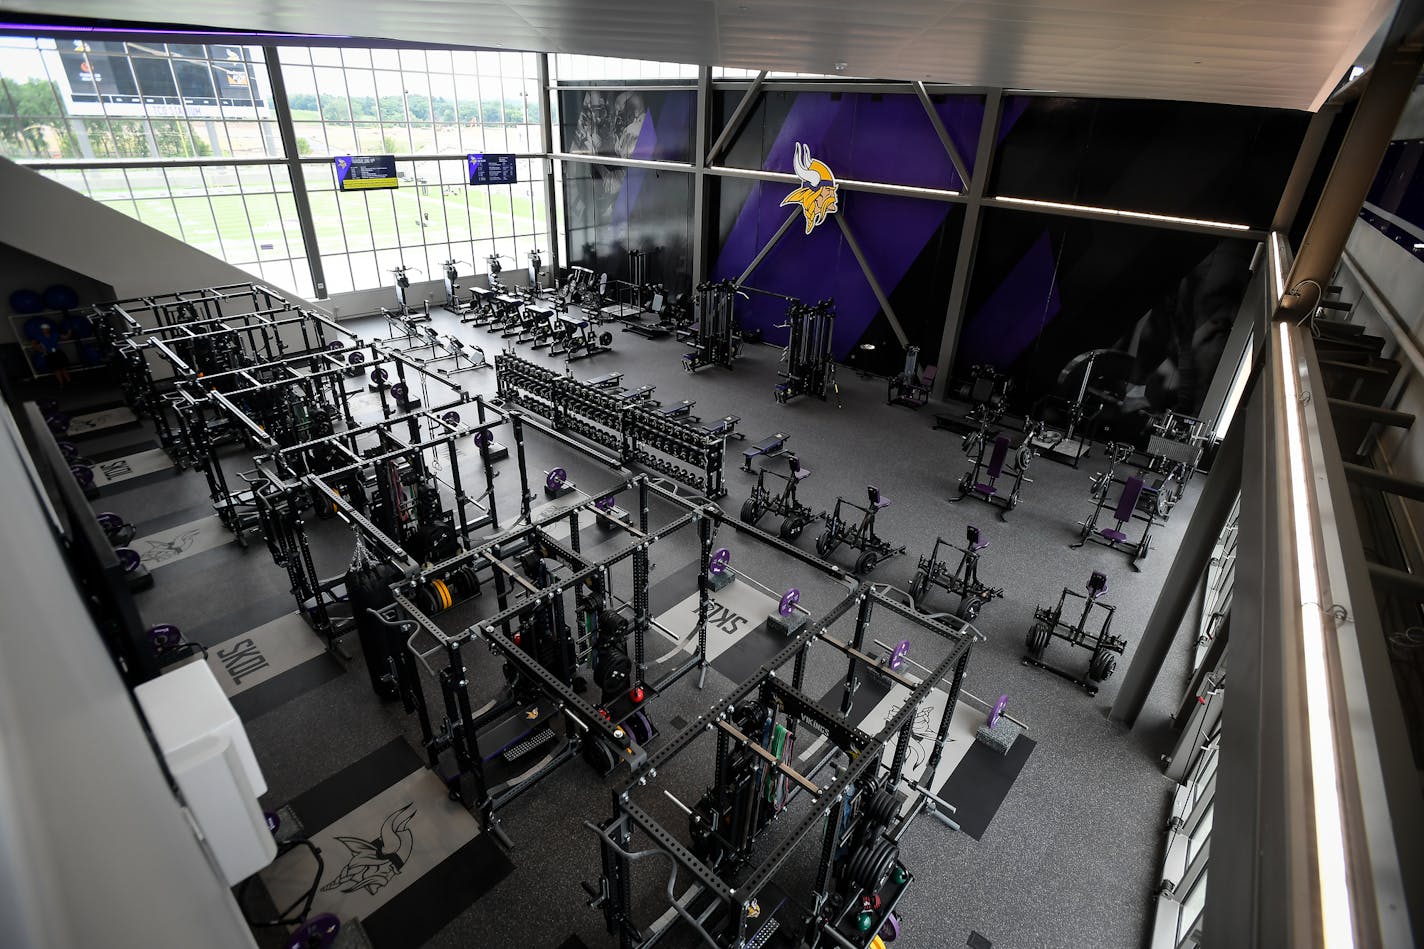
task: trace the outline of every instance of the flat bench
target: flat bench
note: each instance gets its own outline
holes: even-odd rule
[[[696,404],[695,400],[682,400],[682,401],[662,406],[659,411],[665,416],[671,418],[689,417],[692,409]]]
[[[623,377],[623,372],[612,372],[606,374],[594,377],[585,381],[586,385],[596,388],[610,388],[619,385]]]
[[[768,456],[781,452],[791,434],[779,432],[765,438],[743,451],[744,461],[742,467],[744,471],[751,471],[751,461],[758,456]]]

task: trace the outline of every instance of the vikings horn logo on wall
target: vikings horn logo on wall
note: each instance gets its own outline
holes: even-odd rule
[[[810,234],[814,228],[824,222],[827,215],[837,210],[837,184],[833,174],[825,163],[811,157],[809,146],[795,142],[793,164],[796,175],[803,184],[781,200],[781,206],[798,205],[802,208],[805,220],[805,233]]]

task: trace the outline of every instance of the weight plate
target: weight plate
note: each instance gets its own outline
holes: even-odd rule
[[[87,465],[70,465],[70,469],[77,482],[83,487],[89,487],[93,485],[95,480],[93,469]]]
[[[312,917],[291,934],[285,945],[285,949],[328,949],[333,945],[341,927],[340,919],[332,913],[323,913]]]
[[[388,372],[383,368],[378,367],[371,372],[371,379],[378,385],[383,384],[388,378]]]
[[[1002,693],[997,700],[987,720],[987,726],[991,728],[995,726],[1006,707],[1008,700],[1008,696]]]
[[[78,448],[73,443],[61,441],[56,443],[62,454],[67,461],[71,461],[78,456]]]
[[[726,548],[721,548],[714,552],[709,561],[709,573],[716,575],[722,574],[728,567],[730,559],[730,551]]]
[[[784,593],[781,598],[778,605],[778,612],[782,617],[790,616],[795,610],[800,598],[799,590],[795,588],[791,588]]]
[[[910,641],[906,639],[902,639],[894,648],[889,658],[888,667],[897,672],[903,668],[910,646]]]
[[[156,650],[165,650],[176,646],[181,640],[181,634],[177,626],[170,624],[160,624],[152,627],[147,631],[147,639],[151,647]]]
[[[96,515],[96,519],[101,528],[107,532],[115,530],[123,526],[124,522],[122,517],[112,512],[102,512]]]
[[[644,711],[638,710],[626,721],[634,739],[641,745],[652,739],[653,731],[651,723]]]
[[[333,352],[341,350],[344,348],[344,343],[339,340],[330,342],[327,346],[327,350]]]
[[[597,338],[600,344],[605,347],[611,347],[613,340],[613,336],[611,332],[604,332]]]
[[[475,433],[473,440],[477,446],[481,446],[489,444],[492,440],[492,436],[488,428]]]
[[[403,383],[397,383],[391,387],[392,395],[399,401],[406,401],[408,394],[408,387]]]
[[[545,485],[548,490],[552,492],[556,492],[562,489],[567,482],[568,478],[566,470],[561,467],[555,467],[547,473]]]
[[[455,426],[459,424],[460,420],[460,416],[458,412],[452,410],[446,412],[440,417],[442,421],[451,426]]]
[[[347,358],[347,362],[352,365],[358,365],[364,363],[366,358],[364,352],[360,350],[357,350],[350,353]]]
[[[118,547],[114,551],[120,565],[125,573],[131,573],[138,569],[141,563],[141,555],[136,551],[131,548],[125,547]]]
[[[610,495],[596,500],[593,505],[595,509],[606,514],[611,511],[615,504],[615,499],[613,495]]]

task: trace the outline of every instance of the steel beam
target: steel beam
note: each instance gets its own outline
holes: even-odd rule
[[[1157,598],[1110,712],[1110,719],[1132,726],[1140,714],[1155,683],[1210,562],[1217,540],[1241,489],[1244,422],[1239,413],[1220,448],[1199,500],[1176,552],[1163,587]]]
[[[707,279],[710,237],[709,226],[706,165],[707,161],[707,139],[709,130],[711,99],[711,67],[703,66],[699,68],[696,97],[694,139],[693,219],[692,224],[692,289],[696,288]]]
[[[790,227],[794,223],[802,217],[802,211],[798,208],[793,211],[734,282],[739,287],[744,283],[764,260]]]
[[[723,129],[705,156],[705,164],[709,165],[717,159],[739,131],[752,110],[758,98],[767,74],[767,70],[762,70],[755,78],[744,96],[738,103]]]
[[[541,53],[536,58],[540,97],[540,127],[541,141],[544,154],[539,160],[545,192],[546,222],[549,238],[549,271],[556,283],[560,260],[557,221],[557,198],[552,161],[549,157],[553,152],[551,97],[549,93],[549,62],[547,53]]]
[[[909,341],[886,295],[872,271],[843,214],[837,212],[834,217],[848,246],[852,252],[873,292],[901,346],[905,347],[909,346]]]
[[[1331,128],[1339,113],[1338,107],[1326,106],[1312,116],[1304,135],[1289,177],[1285,186],[1271,225],[1271,230],[1289,234],[1299,212],[1302,199],[1321,157],[1324,144]]]
[[[929,120],[952,162],[961,181],[965,187],[969,187],[971,182],[970,175],[957,148],[950,137],[934,106],[924,83],[916,80],[913,84],[915,93],[919,98]]]
[[[931,387],[931,399],[942,400],[951,377],[953,361],[966,309],[984,203],[985,186],[990,177],[1002,110],[1002,90],[994,89],[986,93],[983,119],[981,123],[973,177],[969,179],[968,198],[952,280],[944,327],[936,363],[937,370]]]
[[[301,234],[312,279],[315,297],[325,299],[329,296],[326,287],[322,262],[314,224],[314,218],[305,184],[292,117],[287,104],[287,95],[277,48],[273,46],[263,47],[272,98],[276,104],[275,112],[289,176],[299,230]]]
[[[1337,266],[1350,233],[1424,63],[1424,47],[1400,45],[1384,49],[1374,65],[1286,279],[1281,309],[1296,318],[1315,309]],[[1314,292],[1298,292],[1305,285],[1314,284]]]

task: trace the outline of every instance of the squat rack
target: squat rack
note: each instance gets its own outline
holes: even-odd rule
[[[903,868],[901,887],[853,942],[845,933],[848,912],[853,917],[864,891],[845,881],[845,868],[838,869],[837,847],[848,836],[851,804],[862,814],[871,789],[907,787],[912,793],[907,810],[896,804],[897,818],[888,839],[896,841],[922,812],[950,806],[903,774],[917,709],[942,679],[953,677],[926,772],[932,774],[938,765],[961,689],[972,645],[981,637],[968,623],[955,630],[902,605],[863,581],[824,615],[810,623],[758,671],[645,761],[625,786],[613,794],[614,817],[598,825],[585,824],[599,836],[603,871],[598,888],[585,885],[603,913],[607,929],[624,949],[652,946],[678,921],[686,922],[709,947],[757,945],[759,933],[748,933],[748,921],[761,913],[752,909],[794,851],[824,824],[812,905],[802,919],[804,946],[831,945],[861,949],[869,945],[913,875]],[[709,731],[717,736],[715,793],[721,794],[733,741],[743,748],[756,743],[728,722],[737,706],[755,695],[786,710],[790,732],[803,717],[819,726],[829,741],[849,757],[835,779],[822,786],[815,778],[836,755],[833,749],[803,774],[771,758],[764,748],[758,753],[793,782],[786,803],[805,793],[814,800],[804,815],[760,862],[738,879],[728,878],[703,861],[632,798],[637,790],[655,782],[659,773]],[[951,652],[918,682],[865,653],[873,610],[878,605],[952,643]],[[877,735],[867,735],[847,720],[862,665],[874,668],[911,691]],[[672,865],[666,888],[670,910],[648,929],[633,922],[632,862],[658,854]],[[802,692],[808,649],[819,641],[847,656],[844,699],[839,710],[826,709]],[[828,628],[853,608],[857,609],[855,632],[847,644],[828,634]],[[695,881],[681,897],[676,894],[677,872],[685,869]],[[652,841],[648,850],[630,850],[635,829]],[[883,785],[879,783],[882,758],[895,742]],[[837,885],[846,899],[836,908],[829,901]],[[705,925],[720,909],[718,932],[709,932]],[[778,672],[789,663],[793,665],[789,686]],[[703,902],[695,915],[689,908],[698,900]]]

